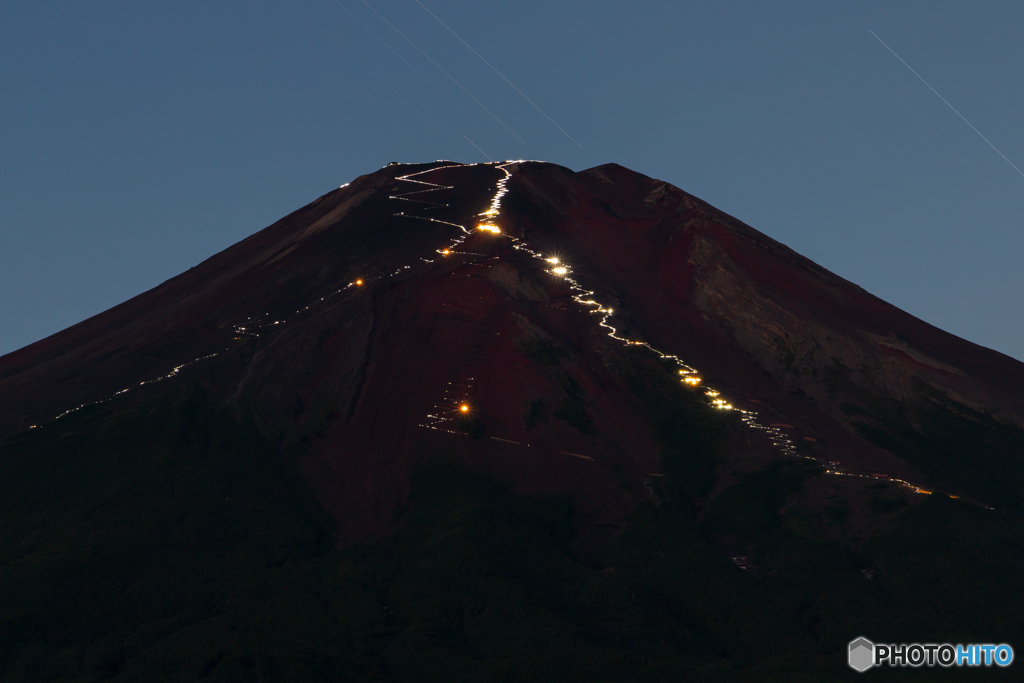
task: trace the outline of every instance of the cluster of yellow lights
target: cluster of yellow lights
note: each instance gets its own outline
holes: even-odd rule
[[[701,383],[701,378],[695,375],[695,371],[691,370],[679,370],[679,374],[683,376],[683,382],[692,386],[695,386]]]
[[[556,266],[557,267],[552,268],[551,272],[557,275],[563,276],[568,273],[568,268],[558,264],[560,264],[560,258],[552,256],[543,260],[547,262]],[[594,305],[598,304],[595,302],[590,302]]]
[[[721,410],[736,411],[743,415],[743,420],[751,427],[768,431],[773,437],[773,444],[780,447],[789,454],[796,455],[792,442],[778,429],[768,429],[758,424],[754,418],[756,414],[742,409],[737,409],[720,396],[718,391],[705,387],[704,394],[709,399],[712,406]],[[498,183],[498,190],[492,201],[489,209],[479,215],[484,222],[477,225],[477,230],[501,235],[501,229],[491,222],[500,214],[500,200],[507,191],[505,185],[512,174],[502,165],[498,166],[507,176]],[[610,330],[609,336],[627,345],[646,346],[655,350],[644,342],[628,340],[618,336],[614,327],[606,323],[613,314],[612,308],[604,308],[596,301],[582,298],[594,292],[587,292],[574,298],[581,303],[596,307],[596,312],[605,314],[599,325]],[[577,289],[584,290],[568,276],[569,270],[557,256],[545,257],[527,248],[513,237],[515,248],[520,249],[524,248],[535,257],[540,258],[553,266],[549,272],[564,277]],[[679,370],[682,382],[692,387],[702,384],[702,380],[692,368]],[[920,494],[930,494],[933,492],[904,481],[893,479],[891,480]],[[838,463],[832,462],[825,472],[830,474],[868,478],[873,477],[842,472],[832,468]],[[456,409],[460,414],[467,415],[471,410],[469,403],[458,403]],[[445,223],[462,229],[466,234],[470,232],[462,226],[431,218],[423,218],[434,222]],[[411,181],[431,186],[435,189],[449,189],[442,186],[420,181]],[[447,248],[437,251],[446,256],[453,252]],[[678,361],[678,357],[661,354],[663,358],[671,358]],[[434,429],[439,428],[433,425],[424,425]],[[411,180],[408,175],[400,180]],[[355,284],[362,285],[362,280],[358,280]],[[430,418],[443,419],[431,415]],[[951,498],[958,498],[954,495],[949,494]]]
[[[358,286],[362,286],[363,284],[363,280],[361,279],[357,279],[354,283]]]

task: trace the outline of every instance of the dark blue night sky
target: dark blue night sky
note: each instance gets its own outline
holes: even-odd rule
[[[558,0],[507,2],[446,0],[301,0],[294,2],[63,3],[12,1],[0,6],[0,320],[0,354],[13,351],[149,289],[336,187],[393,161],[541,159],[580,170],[612,161],[680,186],[920,318],[968,339],[1024,360],[1024,275],[1024,176],[1011,165],[1024,168],[1024,2],[904,2],[670,2],[666,0]],[[960,113],[962,119],[868,31],[879,37]]]

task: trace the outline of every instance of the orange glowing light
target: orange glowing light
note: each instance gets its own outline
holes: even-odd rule
[[[362,286],[363,284],[363,280],[361,279],[357,279],[354,283],[358,286]]]
[[[490,232],[496,234],[500,233],[501,231],[499,227],[492,224],[482,224],[478,226],[478,230]]]
[[[460,406],[460,411],[464,413],[465,413],[469,411],[469,406],[465,404],[464,404]]]

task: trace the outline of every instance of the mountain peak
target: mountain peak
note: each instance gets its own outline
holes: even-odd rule
[[[446,680],[509,677],[686,679],[695,669],[733,681],[844,669],[848,639],[863,633],[900,642],[1010,641],[1020,633],[1019,565],[1024,486],[1024,365],[919,321],[680,189],[611,163],[581,172],[533,160],[470,165],[439,161],[386,166],[338,188],[173,279],[89,320],[0,359],[0,517],[16,521],[0,530],[0,625],[11,625],[12,675],[52,680],[62,671],[158,678],[177,666],[182,677],[327,679],[343,675],[418,680],[444,662]]]
[[[736,461],[792,456],[785,444],[800,444],[803,457],[856,475],[879,473],[930,488],[954,487],[955,481],[933,479],[916,464],[864,437],[867,432],[899,412],[910,414],[940,399],[1012,424],[1024,421],[1022,364],[929,327],[680,189],[611,163],[580,172],[542,162],[392,164],[362,176],[154,289],[57,335],[0,359],[1,428],[8,433],[108,400],[150,396],[183,377],[206,383],[220,399],[255,412],[277,440],[297,438],[310,444],[303,468],[325,506],[340,523],[342,540],[389,533],[406,492],[407,470],[429,440],[460,432],[444,413],[448,402],[473,399],[490,447],[525,451],[500,457],[489,465],[517,490],[556,493],[573,480],[578,501],[591,500],[593,525],[614,530],[656,470],[659,450],[611,363],[622,349],[638,345],[701,378],[702,400],[728,402],[738,423],[758,424],[769,436],[761,439],[748,429]],[[561,406],[566,416],[543,427],[526,428],[530,405]],[[543,458],[506,473],[501,457]],[[607,480],[609,469],[630,473],[622,482]],[[466,459],[476,459],[476,444],[460,445]]]

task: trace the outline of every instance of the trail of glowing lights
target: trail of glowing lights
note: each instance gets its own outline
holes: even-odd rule
[[[608,323],[614,312],[592,298],[594,292],[585,289],[575,280],[569,276],[570,269],[556,257],[547,257],[529,247],[524,240],[503,233],[493,222],[500,214],[501,201],[508,191],[507,184],[512,176],[507,167],[519,162],[504,162],[495,166],[506,175],[497,182],[495,193],[488,208],[479,215],[487,221],[477,226],[477,230],[492,232],[510,239],[513,247],[545,262],[548,272],[565,280],[575,292],[573,299],[583,305],[596,308],[591,312],[604,314],[598,324],[608,330],[608,336],[628,346],[643,346],[662,358],[674,361],[681,369],[682,381],[692,387],[702,382],[695,370],[676,356],[665,354],[644,342],[632,341],[618,335],[617,329]],[[765,431],[772,445],[788,455],[819,461],[798,453],[792,441],[778,428],[762,426],[755,418],[756,413],[736,408],[719,396],[719,392],[707,387],[705,395],[716,409],[736,411],[748,427]],[[455,405],[466,400],[466,394],[448,396],[448,389],[439,406],[435,405],[434,412],[428,415],[428,421],[420,426],[456,434],[462,432],[438,426],[453,419],[444,415],[447,410],[441,405]],[[408,195],[453,188],[412,178],[438,169],[428,170],[402,176],[398,180],[428,185],[429,189],[391,196],[400,200]],[[456,238],[451,246],[437,250],[443,255],[451,255],[454,247],[463,242],[471,232],[464,226],[448,223],[461,229],[464,234]],[[395,214],[422,220],[438,220],[402,212]],[[578,454],[568,454],[578,457],[589,458]]]
[[[765,426],[757,420],[757,412],[735,407],[713,388],[705,386],[704,394],[712,407],[737,413],[746,427],[765,433],[773,447],[785,455],[811,460],[821,466],[826,474],[890,481],[919,494],[931,494],[932,492],[905,480],[887,476],[865,475],[849,473],[834,468],[837,462],[799,453],[793,442],[782,428],[774,426]],[[658,355],[661,359],[674,361],[678,365],[682,383],[695,387],[703,383],[697,371],[682,361],[678,356],[666,354],[646,342],[634,341],[618,335],[618,329],[607,322],[614,314],[613,310],[605,307],[592,298],[594,292],[585,289],[575,280],[568,275],[569,269],[556,257],[545,257],[521,244],[519,248],[551,265],[548,272],[561,277],[570,285],[570,289],[580,293],[573,295],[573,299],[582,305],[596,307],[590,312],[603,314],[599,325],[609,330],[608,336],[628,346],[638,346],[643,347]]]
[[[645,342],[631,340],[618,334],[618,329],[610,323],[615,311],[602,305],[594,297],[594,291],[587,290],[571,276],[571,268],[556,256],[546,256],[530,248],[524,240],[504,233],[493,223],[500,214],[502,198],[508,193],[507,184],[513,175],[507,167],[517,165],[519,161],[491,163],[505,174],[496,184],[495,193],[487,209],[478,215],[485,221],[476,226],[476,231],[487,231],[511,240],[511,246],[543,262],[548,273],[564,280],[569,286],[574,301],[601,315],[598,325],[608,330],[607,335],[625,346],[643,347],[665,360],[671,360],[678,366],[681,383],[696,389],[703,381],[697,370],[686,364],[677,356],[664,353]],[[919,494],[931,494],[931,491],[905,480],[884,475],[855,474],[835,469],[838,462],[801,454],[780,426],[765,426],[758,421],[756,412],[735,407],[714,388],[704,385],[704,393],[709,405],[717,409],[737,413],[747,428],[765,432],[771,444],[783,454],[812,461],[820,465],[828,475],[890,481]],[[469,413],[475,378],[470,376],[467,383],[452,381],[448,383],[439,401],[419,426],[464,437],[466,432],[449,428],[456,415]],[[390,196],[391,200],[410,201],[434,207],[444,207],[449,205],[408,197],[454,188],[414,178],[420,175],[447,168],[465,168],[477,164],[450,164],[400,176],[395,180],[421,185],[427,188]],[[474,231],[459,224],[400,211],[394,215],[433,222],[457,228],[463,233],[456,235],[449,245],[435,250],[440,255],[446,257],[455,254],[488,257],[484,254],[455,251]],[[176,377],[184,368],[219,354],[213,353],[175,367],[167,374],[122,390],[105,399],[83,404],[58,415],[55,420],[89,406],[109,401],[138,387]],[[265,313],[262,319],[248,318],[244,325],[234,325],[235,340],[244,336],[259,337],[262,330],[284,324],[286,320],[269,320],[270,313]],[[331,293],[297,310],[296,314],[303,312],[350,288],[363,286],[364,280],[358,279]],[[558,453],[593,462],[590,456],[564,451]],[[496,437],[491,439],[525,447],[532,445]],[[391,278],[412,267],[406,265],[398,267]],[[423,262],[434,263],[433,259],[420,258]]]
[[[630,340],[619,335],[617,329],[608,322],[614,314],[613,310],[605,307],[593,298],[595,292],[586,289],[570,276],[571,269],[558,256],[546,256],[530,248],[524,240],[510,235],[503,235],[512,241],[512,247],[523,251],[544,262],[547,272],[564,280],[575,293],[571,297],[579,304],[593,308],[592,313],[600,313],[602,317],[598,324],[608,330],[608,336],[627,346],[641,346],[658,355],[661,359],[673,361],[678,365],[682,383],[695,388],[704,383],[697,370],[686,364],[677,356],[664,353],[645,342]],[[890,481],[919,494],[931,494],[932,492],[908,481],[883,475],[865,475],[849,473],[836,469],[837,462],[803,454],[797,450],[792,440],[780,426],[765,426],[757,420],[757,412],[737,408],[721,396],[720,392],[706,385],[703,392],[710,405],[717,409],[737,413],[746,427],[765,433],[773,447],[784,455],[801,458],[814,462],[823,468],[824,474]],[[512,174],[505,168],[517,162],[506,162],[498,166],[506,175],[497,183],[497,190],[489,208],[479,215],[493,221],[500,213],[501,198],[507,193],[506,185]],[[563,454],[589,459],[589,457],[562,451]],[[479,229],[487,229],[487,225],[480,225]]]
[[[468,413],[470,409],[470,399],[475,379],[469,376],[467,385],[449,380],[439,401],[426,416],[426,420],[418,426],[455,435],[464,435],[465,432],[449,428],[448,424],[454,422],[454,416]],[[433,168],[418,172],[397,177],[398,181],[408,182],[428,186],[424,189],[390,196],[390,199],[399,200],[406,199],[410,195],[441,191],[454,188],[413,178],[416,176],[447,168],[463,167],[463,165],[447,165]],[[455,236],[449,245],[435,250],[439,255],[446,257],[456,253],[461,254],[483,256],[467,252],[455,251],[455,247],[464,242],[472,232],[463,225],[408,213],[402,212],[393,215],[435,222],[459,228],[463,234]],[[410,200],[428,204],[436,203],[420,200]],[[420,259],[433,264],[434,261],[422,258]],[[520,444],[503,439],[497,440]]]
[[[570,291],[575,291],[572,297],[577,303],[595,309],[590,312],[603,315],[597,325],[608,330],[607,335],[626,346],[643,347],[654,353],[664,360],[670,360],[678,365],[682,383],[695,387],[703,382],[697,370],[688,365],[677,356],[664,353],[646,342],[636,341],[620,336],[617,328],[609,323],[614,314],[613,309],[607,308],[593,298],[595,292],[584,288],[579,282],[570,276],[570,269],[557,257],[545,257],[524,245],[514,245],[550,265],[546,268],[550,274],[560,277],[569,284]],[[787,455],[817,460],[798,453],[792,441],[779,428],[765,427],[756,420],[756,412],[737,408],[720,396],[719,391],[706,386],[704,394],[710,405],[720,410],[733,411],[740,415],[742,420],[748,427],[765,431],[772,445]]]
[[[438,17],[419,0],[415,0],[421,7],[450,32],[507,83],[539,112],[546,118],[568,138],[582,150],[585,149],[546,113],[488,61],[444,22]]]
[[[464,92],[522,143],[526,143],[500,119],[484,105],[453,77],[424,52],[415,44],[370,5],[365,0],[361,0],[364,4],[409,43]]]
[[[361,25],[386,47],[429,84],[433,84],[420,72],[414,67],[385,41],[368,26],[357,17],[338,0],[333,1]]]
[[[455,421],[453,415],[468,414],[470,410],[472,392],[475,382],[475,377],[468,377],[469,384],[460,384],[456,382],[449,381],[437,405],[433,407],[433,413],[426,414],[427,421],[418,426],[456,435],[464,435],[465,432],[448,428],[445,424]],[[496,439],[503,441],[513,442],[503,439]]]
[[[214,353],[193,360],[175,367],[167,374],[153,379],[140,382],[136,386],[125,388],[116,392],[112,395],[106,398],[95,401],[84,403],[74,408],[67,410],[53,418],[52,421],[58,420],[70,414],[91,406],[102,404],[113,400],[118,396],[125,394],[139,387],[158,382],[171,378],[179,374],[185,368],[195,363],[218,355],[218,353]],[[40,425],[31,425],[30,429],[38,428]]]
[[[954,107],[926,81],[904,60],[872,31],[868,31],[889,51],[902,63],[952,110],[980,137],[995,151],[1020,175],[1024,178],[1024,173],[1015,165],[999,150],[972,124]]]
[[[137,385],[119,390],[107,398],[85,403],[65,411],[50,420],[55,421],[87,407],[108,402],[139,387],[169,379],[176,376],[189,366],[200,361],[217,356],[220,352],[194,359],[172,368],[168,373],[154,379],[142,381]],[[287,319],[269,320],[270,313],[264,313],[263,316],[249,316],[244,324],[234,324],[232,328],[235,342],[245,338],[259,338],[264,330],[286,324]],[[338,294],[348,289],[362,287],[364,283],[364,279],[357,279],[295,311],[295,315],[304,312]],[[450,188],[412,179],[408,175],[400,179],[429,186],[429,189],[406,194],[415,194]],[[421,219],[460,228],[466,234],[457,239],[456,244],[461,243],[470,232],[460,225],[426,217],[417,217]],[[391,196],[392,199],[403,199],[442,207],[447,205],[418,200],[408,199],[406,195]],[[411,268],[406,265],[398,268],[391,277]],[[28,429],[36,429],[41,425],[31,425]],[[344,183],[339,189],[346,187],[350,183]],[[434,262],[428,259],[421,259],[428,262]]]

